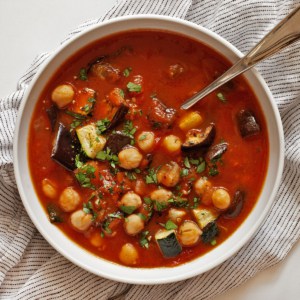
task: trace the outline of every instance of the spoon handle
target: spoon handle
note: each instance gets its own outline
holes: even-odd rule
[[[300,40],[300,6],[294,10],[287,16],[270,32],[246,55],[238,61],[229,69],[212,83],[202,90],[194,95],[181,106],[182,109],[188,109],[204,97],[235,77],[251,68],[259,62],[273,55],[297,41]]]

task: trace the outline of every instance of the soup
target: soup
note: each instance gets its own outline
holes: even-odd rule
[[[172,267],[194,259],[212,250],[229,237],[247,217],[257,201],[265,179],[269,152],[267,130],[263,114],[254,93],[242,76],[231,81],[187,111],[180,109],[182,103],[225,71],[231,65],[224,57],[206,45],[183,36],[167,32],[149,30],[125,32],[102,39],[81,50],[63,64],[49,81],[37,102],[31,123],[28,143],[29,151],[29,163],[33,184],[50,221],[80,246],[100,257],[120,264],[136,267]]]

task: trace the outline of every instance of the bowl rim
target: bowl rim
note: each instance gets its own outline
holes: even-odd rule
[[[192,269],[183,274],[172,274],[165,278],[154,278],[150,280],[141,276],[137,276],[134,278],[129,276],[130,270],[162,270],[165,268],[131,268],[125,267],[127,270],[127,274],[111,274],[110,271],[102,270],[95,270],[95,268],[88,266],[82,261],[70,255],[65,248],[58,245],[46,230],[41,226],[37,217],[34,213],[26,196],[21,176],[18,156],[20,127],[24,111],[30,95],[41,75],[61,51],[87,34],[102,27],[128,20],[142,21],[146,20],[151,21],[165,21],[179,24],[179,26],[189,27],[211,37],[212,39],[216,40],[222,44],[231,52],[238,57],[244,56],[237,48],[216,33],[206,28],[188,21],[174,17],[151,14],[140,14],[138,15],[131,15],[118,17],[95,24],[66,41],[55,50],[49,56],[42,64],[34,76],[27,89],[19,108],[14,135],[13,146],[13,159],[15,176],[18,189],[24,206],[31,220],[42,235],[52,247],[56,249],[63,256],[76,265],[96,275],[109,279],[121,282],[135,284],[145,284],[143,285],[169,283],[184,280],[206,272],[219,265],[239,251],[259,228],[266,217],[273,203],[278,190],[282,175],[284,162],[284,138],[283,129],[279,112],[272,95],[267,85],[261,75],[253,68],[249,71],[256,77],[267,96],[270,100],[270,104],[278,127],[279,153],[278,171],[270,197],[263,210],[251,230],[247,231],[237,244],[229,251],[210,263],[200,271],[196,269]],[[120,269],[124,269],[124,266],[116,264]],[[89,252],[77,245],[75,245],[83,251]],[[178,269],[179,265],[168,269]],[[196,259],[185,264],[192,264]],[[209,45],[212,48],[219,53],[221,52]],[[79,51],[78,48],[73,54]],[[107,263],[106,259],[101,259]],[[141,28],[146,30],[146,27]]]

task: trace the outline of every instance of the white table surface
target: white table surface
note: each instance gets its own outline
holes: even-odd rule
[[[96,18],[104,14],[117,0],[48,0],[0,0],[0,35],[1,39],[0,48],[0,98],[7,95],[15,90],[17,82],[21,75],[28,67],[37,54],[55,49],[71,30],[84,21],[90,19]],[[286,299],[293,300],[300,299],[300,243],[298,242],[285,259],[285,260],[276,266],[261,272],[244,284],[213,299],[216,300],[232,300],[236,299],[251,300],[277,300]]]

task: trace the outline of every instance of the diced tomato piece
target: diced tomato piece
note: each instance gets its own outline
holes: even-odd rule
[[[70,104],[67,109],[78,114],[86,115],[91,112],[95,103],[96,99],[95,98],[95,91],[91,89],[87,88],[83,88],[77,92],[75,98]]]
[[[119,106],[123,103],[125,102],[124,99],[124,92],[119,88],[115,88],[109,93],[108,98],[108,99],[112,104],[113,105],[118,107]]]

